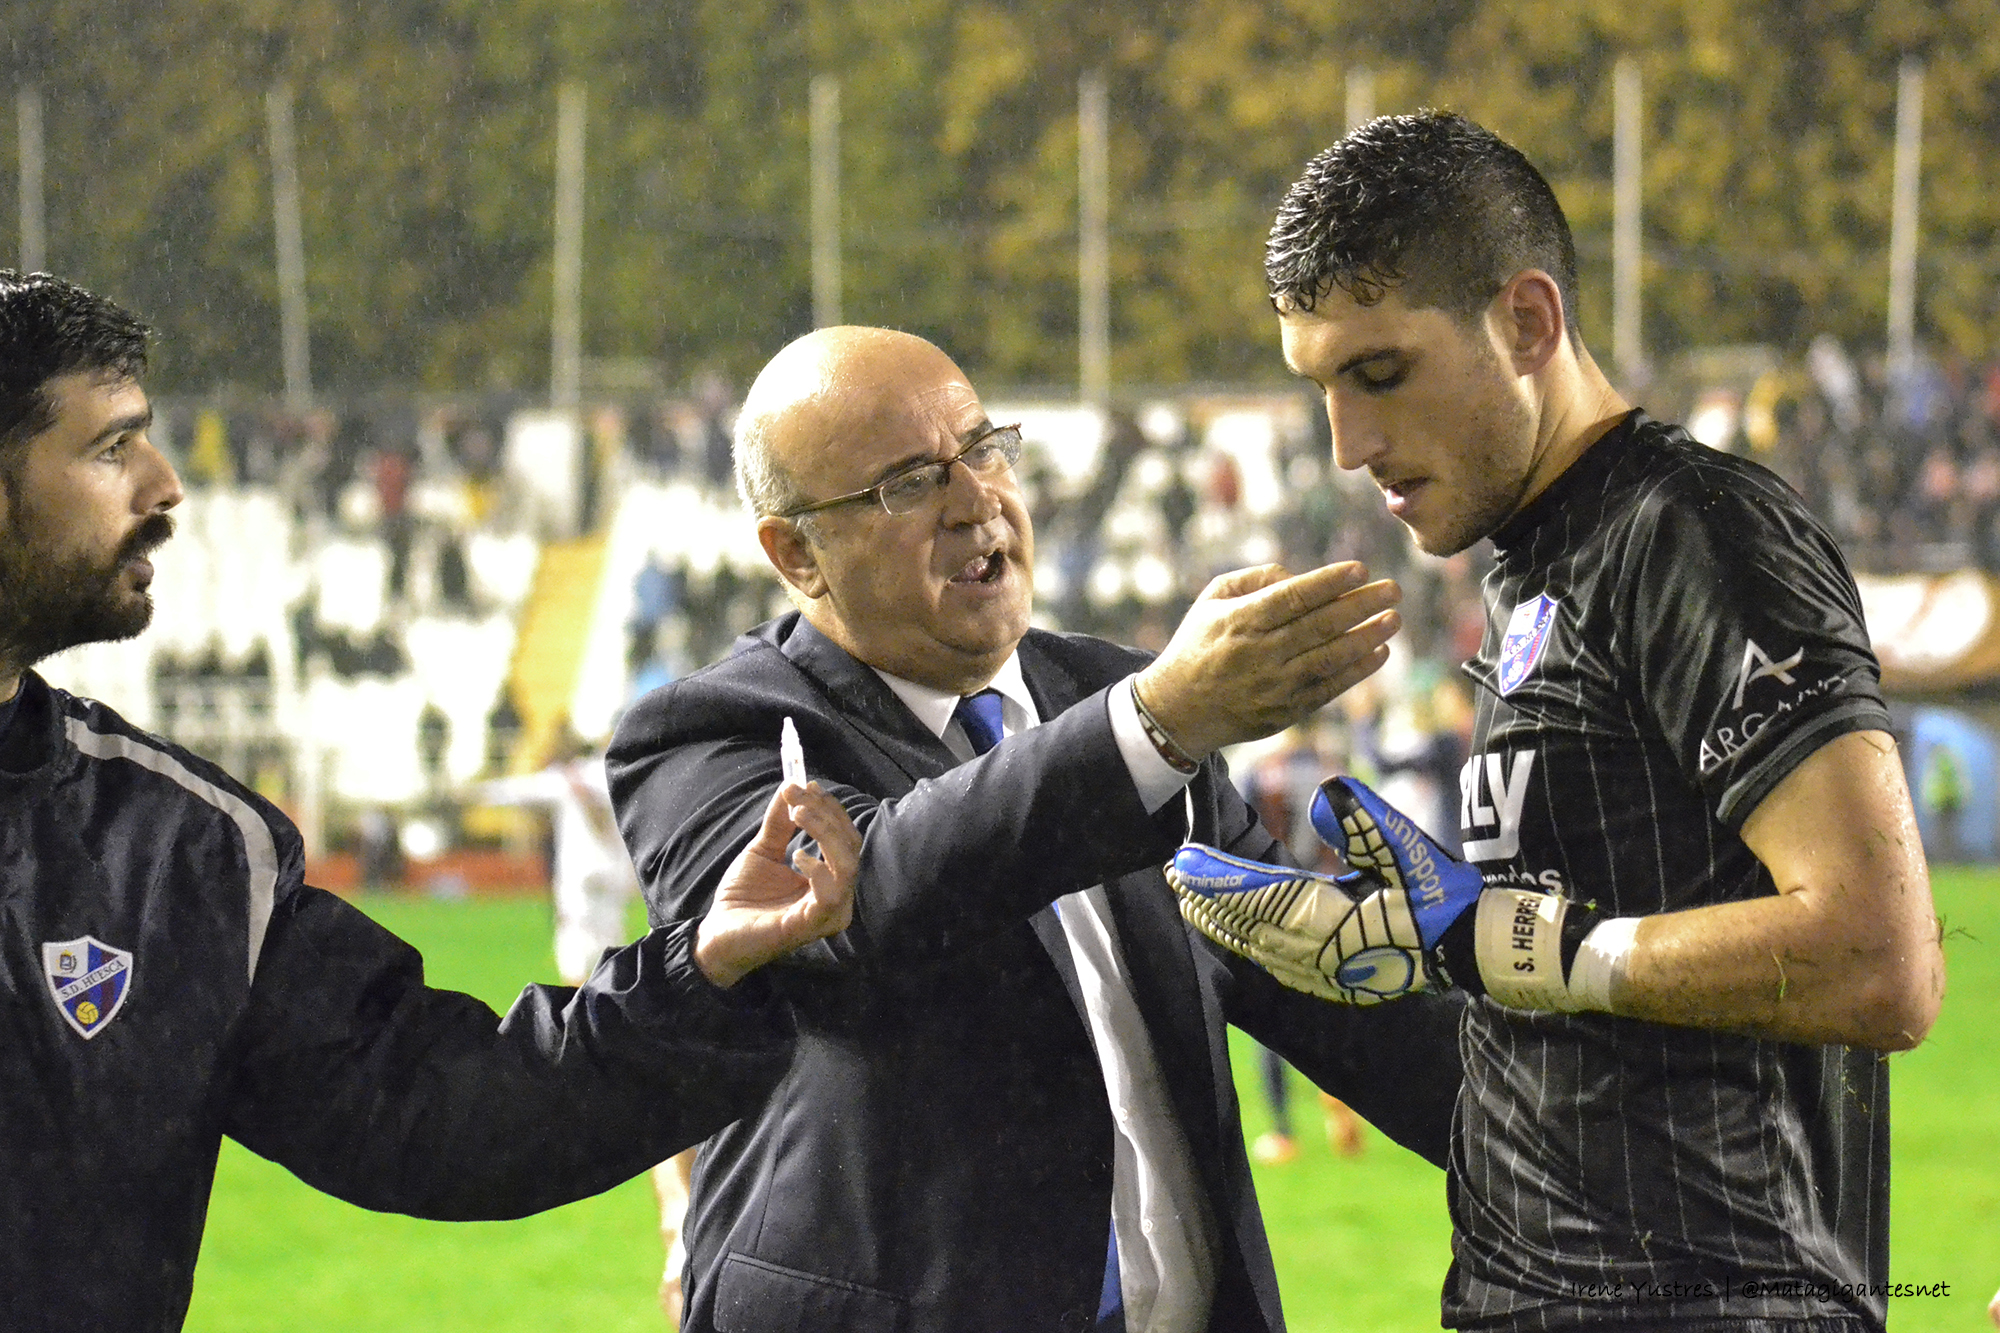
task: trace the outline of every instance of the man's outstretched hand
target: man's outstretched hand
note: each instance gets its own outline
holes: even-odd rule
[[[1401,592],[1389,579],[1368,582],[1365,567],[1349,561],[1291,576],[1274,564],[1218,575],[1191,606],[1162,655],[1138,676],[1139,699],[1186,756],[1197,761],[1223,746],[1271,735],[1302,719],[1379,668],[1388,658],[1387,642],[1402,622],[1394,608]]]
[[[758,834],[729,867],[700,926],[694,952],[696,964],[716,985],[727,988],[750,972],[813,941],[845,929],[850,922],[861,844],[860,834],[840,803],[814,783],[804,788],[786,783],[773,794]],[[820,855],[787,851],[794,830],[803,830],[817,842]]]

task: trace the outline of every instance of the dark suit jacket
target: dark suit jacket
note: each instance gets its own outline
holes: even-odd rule
[[[607,758],[614,802],[657,923],[701,914],[725,865],[753,834],[778,777],[781,719],[795,718],[811,775],[845,802],[865,836],[853,925],[769,971],[797,1012],[798,1047],[789,1072],[766,1102],[703,1146],[687,1223],[687,1330],[891,1333],[1031,1333],[1088,1328],[1099,1295],[1110,1206],[1114,1127],[1066,942],[1049,904],[1060,895],[1103,882],[1143,1016],[1222,1237],[1212,1330],[1281,1330],[1275,1278],[1250,1177],[1225,1042],[1225,1022],[1241,1025],[1395,1138],[1442,1164],[1459,1077],[1456,1001],[1428,996],[1365,1010],[1336,1006],[1290,991],[1187,930],[1159,870],[1186,832],[1182,800],[1146,814],[1114,744],[1104,693],[1145,659],[1097,639],[1032,632],[1018,649],[1044,723],[962,766],[873,673],[793,613],[744,636],[729,659],[644,697],[623,720]],[[1259,859],[1282,855],[1212,760],[1192,784],[1198,838]]]

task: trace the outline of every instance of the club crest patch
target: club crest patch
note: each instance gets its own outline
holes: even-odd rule
[[[129,993],[134,954],[109,946],[89,935],[71,941],[42,944],[45,978],[58,1009],[72,1028],[85,1039],[92,1038],[114,1019]]]
[[[1520,685],[1532,672],[1547,643],[1555,621],[1558,600],[1544,593],[1516,606],[1511,615],[1501,643],[1498,681],[1501,695],[1505,695]]]

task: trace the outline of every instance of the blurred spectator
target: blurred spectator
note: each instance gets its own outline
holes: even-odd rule
[[[1932,818],[1933,833],[1927,850],[1932,860],[1941,863],[1955,863],[1963,860],[1960,820],[1965,802],[1965,784],[1959,759],[1948,745],[1934,744],[1927,750],[1927,760],[1919,782],[1919,796]]]
[[[380,530],[389,552],[387,592],[391,602],[399,602],[407,596],[412,526],[407,503],[414,467],[412,456],[400,448],[379,450],[371,459],[371,473],[377,501]]]
[[[1455,854],[1459,849],[1459,772],[1467,757],[1472,715],[1469,693],[1461,677],[1434,660],[1420,660],[1409,667],[1400,690],[1383,689],[1373,716],[1364,713],[1353,720],[1353,746],[1375,772],[1374,785],[1385,800],[1405,812],[1434,839]]]
[[[446,531],[439,539],[436,562],[437,597],[440,608],[448,613],[469,614],[475,610],[471,579],[464,538],[458,532]]]
[[[720,489],[730,487],[733,475],[732,444],[730,416],[734,399],[726,381],[713,371],[700,374],[694,385],[694,396],[699,415],[702,446],[703,474],[710,486]]]
[[[1947,572],[1964,567],[2000,569],[2000,444],[1996,444],[1996,420],[2000,418],[2000,363],[1978,367],[1921,356],[1905,372],[1892,377],[1878,357],[1858,366],[1829,335],[1821,335],[1809,346],[1793,410],[1781,416],[1781,439],[1761,456],[1779,466],[1828,525],[1856,568],[1869,573]]]
[[[355,410],[341,416],[333,433],[316,486],[322,512],[329,518],[338,518],[342,493],[355,477],[363,459],[373,446],[374,433],[370,422],[362,412]]]
[[[372,806],[362,812],[358,822],[360,872],[363,885],[368,891],[380,891],[397,885],[402,881],[404,866],[397,821],[391,812],[379,806]]]
[[[688,569],[684,560],[669,569],[663,565],[657,552],[649,552],[634,581],[634,608],[627,626],[628,639],[627,662],[630,681],[629,695],[636,697],[684,675],[690,666],[685,656],[686,628],[682,615],[688,599]]]
[[[523,719],[514,702],[511,688],[503,688],[497,701],[487,718],[487,736],[484,771],[496,775],[506,772],[515,748],[521,739],[524,725]]]
[[[1064,506],[1046,536],[1056,548],[1062,588],[1055,610],[1059,619],[1069,630],[1099,629],[1089,609],[1090,578],[1097,565],[1105,521],[1133,462],[1150,445],[1131,413],[1120,410],[1109,414],[1105,439],[1099,454],[1097,471],[1079,495]]]
[[[1157,501],[1168,546],[1168,557],[1177,575],[1177,581],[1185,587],[1190,583],[1187,574],[1187,529],[1197,509],[1196,496],[1186,477],[1186,471],[1180,456],[1177,452],[1172,458],[1172,463],[1167,481],[1159,493]]]
[[[645,411],[634,414],[630,427],[627,443],[633,458],[645,471],[657,477],[672,477],[681,470],[682,448],[679,433],[674,423],[675,406],[670,403],[658,403]]]
[[[554,916],[553,949],[559,975],[567,985],[581,985],[606,951],[628,941],[627,907],[638,899],[639,885],[613,816],[600,749],[576,735],[565,720],[550,765],[538,772],[491,779],[473,789],[477,800],[491,805],[535,805],[550,810],[553,851],[550,859]]]
[[[1345,869],[1336,851],[1321,839],[1311,824],[1310,811],[1315,793],[1324,778],[1347,769],[1346,757],[1325,720],[1288,728],[1276,745],[1244,770],[1240,783],[1245,797],[1274,838],[1282,842],[1300,867],[1335,875]],[[1290,1068],[1281,1056],[1260,1045],[1260,1081],[1272,1117],[1272,1129],[1251,1144],[1253,1158],[1264,1165],[1278,1165],[1293,1160],[1298,1152],[1290,1109]],[[1366,1146],[1359,1117],[1339,1099],[1321,1092],[1322,1118],[1329,1143],[1341,1156],[1358,1156]]]
[[[419,764],[424,776],[427,793],[434,798],[443,790],[445,776],[445,759],[450,737],[450,719],[432,700],[427,700],[419,714],[417,723]]]

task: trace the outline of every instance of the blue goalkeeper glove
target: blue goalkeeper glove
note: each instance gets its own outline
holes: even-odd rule
[[[1477,871],[1443,852],[1407,818],[1353,779],[1337,778],[1322,784],[1311,805],[1311,823],[1325,842],[1345,849],[1351,873],[1335,878],[1252,861],[1195,844],[1183,846],[1168,871],[1185,919],[1219,944],[1258,963],[1289,987],[1339,1002],[1367,1004],[1452,983],[1436,951],[1443,937],[1477,900],[1484,885]]]
[[[1420,937],[1403,895],[1370,889],[1356,873],[1335,879],[1284,866],[1258,862],[1193,843],[1182,845],[1165,872],[1187,921],[1218,944],[1257,963],[1286,986],[1339,1003],[1371,1004],[1429,987]]]
[[[1442,953],[1468,923],[1486,885],[1479,871],[1446,851],[1409,818],[1356,779],[1337,776],[1321,784],[1310,805],[1309,818],[1320,839],[1340,851],[1357,878],[1378,881],[1382,890],[1401,893],[1406,899],[1434,980],[1447,984],[1466,982],[1450,972]]]
[[[1479,871],[1448,853],[1403,814],[1353,778],[1336,777],[1322,784],[1309,810],[1313,827],[1323,840],[1341,850],[1353,871],[1336,879],[1246,860],[1195,844],[1184,845],[1168,871],[1185,919],[1220,944],[1258,963],[1284,984],[1331,1000],[1367,1004],[1410,992],[1456,985],[1513,1007],[1539,1009],[1608,1008],[1609,972],[1584,978],[1599,983],[1603,995],[1572,993],[1573,964],[1599,916],[1592,909],[1552,895],[1513,889],[1486,890]]]

